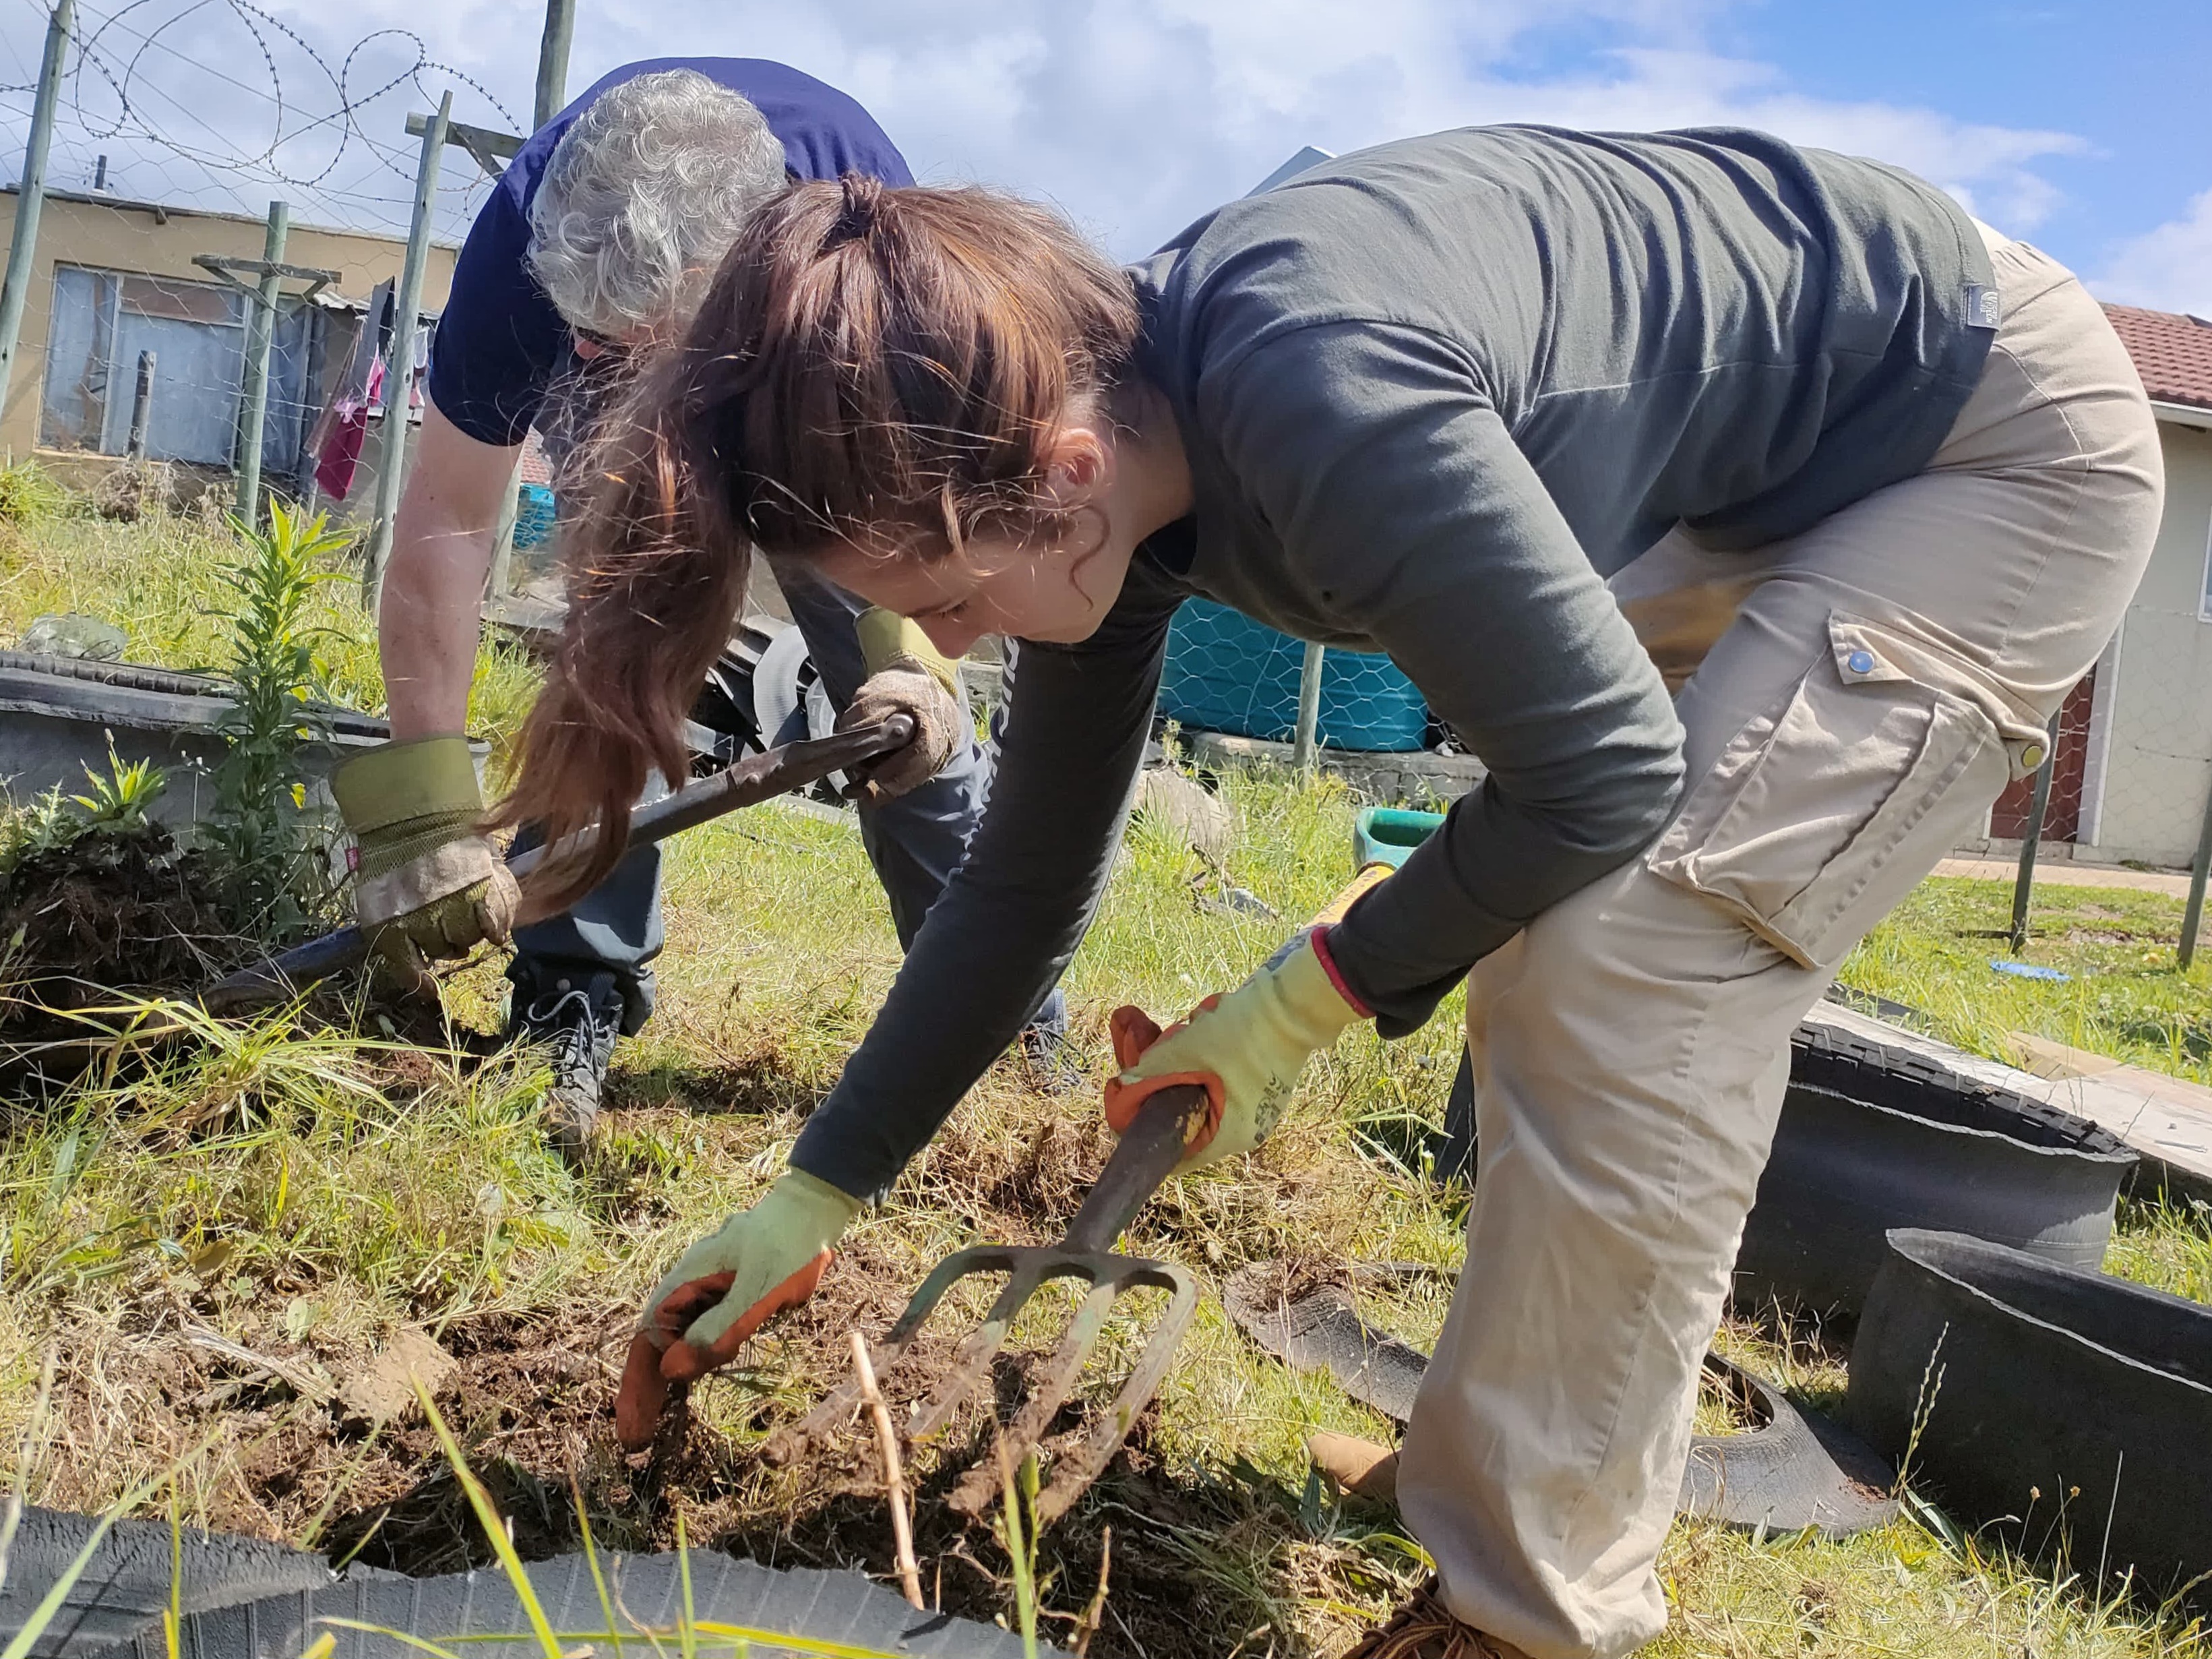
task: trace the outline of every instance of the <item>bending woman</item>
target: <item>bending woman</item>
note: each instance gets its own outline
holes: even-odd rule
[[[1781,1103],[1790,1033],[1850,948],[2043,753],[2045,721],[2114,631],[2149,552],[2160,507],[2160,453],[2140,381],[2098,307],[2068,272],[1899,171],[1731,130],[1627,137],[1504,127],[1445,133],[1353,155],[1200,220],[1148,262],[1117,270],[1045,212],[988,191],[890,189],[861,179],[793,186],[734,246],[684,344],[641,388],[586,536],[564,658],[529,728],[514,812],[562,830],[631,801],[648,766],[675,767],[679,720],[739,594],[749,544],[917,621],[950,656],[987,633],[1016,640],[997,781],[963,868],[928,917],[876,1022],[763,1201],[687,1254],[647,1304],[619,1409],[627,1437],[648,1435],[667,1380],[696,1376],[817,1282],[839,1231],[896,1176],[1027,1018],[1076,948],[1108,875],[1151,717],[1170,613],[1200,593],[1307,640],[1390,654],[1489,772],[1398,874],[1142,1055],[1109,1089],[1116,1121],[1167,1078],[1212,1079],[1219,1110],[1193,1163],[1249,1150],[1271,1127],[1309,1054],[1361,1019],[1403,1036],[1466,976],[1481,1152],[1464,1276],[1409,1427],[1398,1492],[1440,1582],[1365,1651],[1407,1659],[1517,1649],[1541,1659],[1627,1652],[1665,1623],[1656,1562],[1686,1454],[1698,1375]],[[537,895],[556,906],[595,873],[583,869]]]

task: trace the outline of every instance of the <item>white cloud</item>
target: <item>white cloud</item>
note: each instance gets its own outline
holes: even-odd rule
[[[790,62],[850,91],[874,112],[926,179],[989,179],[1053,198],[1124,256],[1137,253],[1218,202],[1243,191],[1303,143],[1340,151],[1445,125],[1510,119],[1624,128],[1735,122],[1893,161],[1934,179],[2009,229],[2030,228],[2057,195],[2037,164],[2083,147],[2065,133],[1963,122],[1925,107],[1816,99],[1796,91],[1775,66],[1717,54],[1707,43],[1712,21],[1745,0],[598,0],[583,9],[571,88],[630,58],[679,52],[752,54]],[[295,0],[275,13],[336,64],[356,38],[381,29],[353,66],[349,84],[373,87],[404,72],[416,49],[478,80],[509,110],[526,111],[539,17],[538,0],[362,0],[337,12]],[[161,91],[248,155],[267,144],[273,112],[266,103],[155,52],[145,60]],[[265,78],[240,15],[184,0],[160,0],[130,16],[138,30],[173,12],[169,45],[251,83]],[[359,215],[404,213],[406,182],[357,142],[324,185],[351,192],[333,207]],[[400,117],[447,82],[434,70],[381,97],[362,116],[367,130],[407,161]],[[1528,54],[1565,30],[1616,42],[1616,51],[1570,72],[1534,73]],[[327,109],[333,95],[302,53],[265,28],[294,100]],[[201,197],[222,186],[196,165],[161,160],[141,144],[129,167]],[[0,40],[35,62],[37,20],[27,9],[0,15]],[[280,158],[295,177],[314,172],[331,149],[326,132],[295,141]],[[500,118],[482,94],[459,87],[456,117],[489,124]],[[274,192],[262,176],[247,176],[237,194],[254,211]],[[141,101],[178,129],[185,118],[151,96]]]
[[[2100,299],[2212,317],[2212,189],[2194,197],[2182,216],[2122,244],[2089,285]]]

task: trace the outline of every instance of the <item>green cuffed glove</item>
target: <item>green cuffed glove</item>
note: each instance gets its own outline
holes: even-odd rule
[[[641,1311],[616,1403],[617,1433],[623,1446],[635,1450],[651,1443],[672,1382],[689,1382],[734,1359],[745,1340],[769,1320],[811,1297],[834,1258],[834,1245],[863,1206],[859,1200],[803,1171],[787,1170],[751,1208],[732,1217],[715,1233],[691,1246],[662,1279]]]
[[[1125,1132],[1151,1095],[1170,1086],[1194,1085],[1206,1088],[1212,1107],[1192,1136],[1180,1169],[1192,1169],[1255,1149],[1279,1121],[1309,1055],[1332,1044],[1354,1021],[1372,1017],[1342,983],[1327,952],[1327,928],[1316,927],[1300,933],[1231,994],[1206,997],[1188,1019],[1163,1031],[1142,1010],[1128,1005],[1115,1010],[1109,1022],[1121,1073],[1105,1085],[1105,1116],[1116,1133]]]
[[[855,623],[868,676],[838,721],[840,732],[878,722],[894,714],[906,714],[915,720],[915,736],[907,746],[878,760],[864,774],[865,793],[877,804],[901,796],[934,777],[974,730],[955,665],[937,651],[916,623],[878,607],[863,612]]]
[[[495,848],[475,830],[484,808],[472,757],[463,736],[444,736],[384,744],[343,763],[331,776],[332,793],[355,841],[356,920],[379,951],[419,986],[427,981],[426,959],[462,956],[484,939],[504,945],[510,935],[519,899],[518,886]]]

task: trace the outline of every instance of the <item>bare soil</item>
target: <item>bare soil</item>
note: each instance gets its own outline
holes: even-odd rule
[[[848,1375],[851,1331],[881,1335],[919,1279],[913,1256],[863,1237],[817,1297],[755,1346],[752,1365],[714,1378],[711,1423],[679,1401],[651,1449],[625,1455],[613,1437],[611,1404],[635,1312],[628,1304],[580,1299],[528,1318],[487,1314],[432,1330],[457,1364],[438,1401],[471,1465],[491,1489],[526,1560],[582,1547],[579,1504],[597,1548],[623,1553],[674,1548],[679,1538],[775,1565],[857,1568],[895,1584],[891,1534],[875,1443],[856,1429],[782,1469],[759,1456],[760,1443]],[[259,1316],[243,1322],[253,1364],[191,1337],[216,1322],[225,1267],[198,1294],[180,1275],[149,1285],[124,1333],[58,1334],[72,1370],[56,1389],[61,1442],[92,1451],[128,1398],[143,1443],[185,1448],[213,1431],[233,1449],[224,1476],[209,1494],[208,1525],[324,1549],[332,1558],[421,1576],[489,1565],[495,1558],[427,1423],[418,1415],[375,1429],[339,1404],[335,1387],[370,1356],[319,1337],[288,1341],[280,1330],[285,1297],[313,1290],[307,1278],[256,1287]],[[1296,1513],[1296,1498],[1255,1477],[1167,1475],[1151,1449],[1155,1415],[1147,1411],[1085,1502],[1044,1535],[1044,1606],[1073,1614],[1091,1601],[1112,1530],[1109,1611],[1089,1651],[1099,1659],[1217,1659],[1266,1615],[1246,1589],[1198,1571],[1182,1540],[1252,1537],[1261,1550]],[[958,1615],[989,1620],[1008,1611],[1007,1560],[990,1522],[964,1521],[946,1501],[958,1477],[990,1452],[993,1422],[1012,1417],[1049,1334],[995,1366],[991,1399],[972,1403],[933,1443],[908,1449],[924,1592]],[[1104,1162],[1104,1132],[1054,1120],[1028,1138],[947,1134],[932,1155],[931,1186],[1009,1243],[1048,1243]],[[897,1420],[951,1361],[981,1297],[932,1325],[884,1382]],[[635,1183],[611,1167],[599,1171],[598,1202],[617,1211],[636,1201]],[[1086,1425],[1080,1398],[1051,1427],[1056,1437]],[[1121,1379],[1108,1362],[1090,1391],[1108,1396]],[[64,1481],[45,1500],[70,1501]],[[1065,1641],[1065,1622],[1042,1633]]]

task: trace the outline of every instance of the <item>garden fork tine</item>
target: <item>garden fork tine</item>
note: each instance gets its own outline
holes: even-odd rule
[[[1113,1253],[1118,1237],[1182,1158],[1210,1106],[1200,1085],[1159,1089],[1143,1104],[1060,1244],[1038,1249],[984,1244],[957,1252],[942,1261],[910,1301],[872,1359],[879,1376],[897,1363],[948,1290],[970,1275],[1002,1273],[1009,1275],[982,1322],[910,1420],[906,1437],[917,1442],[934,1433],[983,1385],[1018,1315],[1047,1282],[1061,1278],[1085,1279],[1091,1287],[1050,1361],[1042,1383],[996,1441],[1006,1467],[1038,1448],[1052,1419],[1066,1401],[1120,1297],[1141,1287],[1168,1291],[1171,1302],[1109,1410],[1097,1419],[1082,1447],[1056,1458],[1050,1482],[1036,1499],[1040,1521],[1056,1520],[1104,1468],[1162,1381],[1198,1301],[1198,1284],[1187,1271],[1172,1264]],[[860,1391],[857,1377],[842,1385],[800,1423],[777,1432],[763,1449],[769,1462],[785,1464],[850,1420]],[[979,1514],[997,1495],[996,1455],[968,1472],[949,1500],[962,1513]],[[1340,919],[1357,898],[1389,875],[1391,865],[1370,860],[1310,924],[1322,927]]]
[[[1170,1304],[1115,1401],[1080,1448],[1059,1460],[1037,1504],[1042,1519],[1057,1518],[1105,1466],[1163,1379],[1198,1301],[1198,1283],[1186,1270],[1166,1262],[1118,1255],[1110,1247],[1180,1160],[1190,1135],[1208,1109],[1204,1089],[1182,1085],[1156,1092],[1127,1131],[1062,1241],[1049,1247],[976,1246],[957,1253],[940,1264],[914,1297],[874,1357],[879,1374],[896,1363],[951,1285],[971,1275],[1003,1273],[1009,1276],[988,1312],[908,1426],[908,1438],[919,1441],[933,1433],[982,1386],[1018,1314],[1047,1282],[1072,1276],[1092,1286],[1054,1352],[1042,1384],[996,1441],[1012,1464],[1032,1451],[1069,1395],[1120,1297],[1139,1288],[1169,1291]],[[763,1450],[773,1462],[787,1462],[849,1419],[860,1390],[855,1378],[837,1389],[802,1422],[775,1435]],[[997,1491],[996,1455],[970,1472],[952,1497],[955,1507],[973,1514],[987,1505]]]

